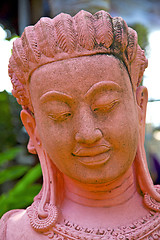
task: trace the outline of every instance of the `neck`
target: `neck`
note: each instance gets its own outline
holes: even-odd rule
[[[81,205],[92,207],[110,207],[122,204],[129,200],[133,196],[136,191],[136,187],[134,181],[133,171],[132,166],[124,175],[113,181],[109,183],[95,184],[88,184],[79,182],[66,176],[64,176],[65,191],[65,196],[72,201],[77,203]]]

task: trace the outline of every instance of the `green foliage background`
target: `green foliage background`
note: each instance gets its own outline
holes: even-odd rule
[[[28,140],[27,134],[22,131],[23,127],[19,117],[20,112],[21,108],[17,103],[14,97],[10,94],[5,91],[0,93],[0,131],[1,135],[0,136],[0,217],[6,212],[12,209],[25,208],[32,203],[35,195],[37,195],[41,188],[41,184],[39,180],[41,177],[41,169],[39,163],[37,163],[36,158],[28,163],[26,162],[30,157],[26,150],[26,144]],[[20,159],[20,161],[17,160]]]

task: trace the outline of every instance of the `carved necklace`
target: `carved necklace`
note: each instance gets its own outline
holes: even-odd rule
[[[152,240],[156,240],[160,239],[160,203],[152,199],[147,192],[144,196],[144,202],[146,206],[152,210],[145,216],[135,221],[127,226],[120,226],[116,228],[90,228],[83,227],[74,223],[69,222],[68,220],[64,220],[63,223],[56,223],[57,219],[57,215],[58,213],[55,206],[46,205],[46,210],[51,207],[51,212],[48,218],[47,217],[47,221],[51,222],[49,230],[41,234],[47,235],[49,239],[55,240],[53,239],[62,240],[78,240],[76,239],[83,240],[136,240],[141,239]],[[40,228],[40,231],[41,227],[45,228],[46,220],[44,220],[44,225],[42,220],[38,219],[38,223],[34,220],[39,218],[37,218],[37,203],[39,202],[34,202],[31,207],[28,208],[27,211],[32,227],[38,230],[36,227]],[[156,186],[156,190],[160,193],[160,186]],[[54,226],[52,225],[54,222]]]
[[[48,231],[42,234],[47,235],[49,239],[56,240],[54,239],[61,240],[78,240],[76,239],[83,240],[124,240],[153,239],[160,239],[160,214],[153,211],[150,211],[148,215],[141,218],[131,224],[127,226],[122,226],[115,228],[117,229],[109,228],[105,228],[107,229],[102,228],[98,229],[98,228],[91,229],[84,227],[82,227],[78,225],[65,220],[62,224],[58,223]]]

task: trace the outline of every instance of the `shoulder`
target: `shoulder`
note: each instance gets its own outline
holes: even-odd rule
[[[36,239],[34,240],[40,239],[44,239],[43,235],[40,234],[35,232],[30,225],[29,219],[27,215],[26,210],[13,210],[8,212],[1,218],[0,223],[0,240],[19,240],[23,239],[25,240]]]
[[[6,240],[6,236],[8,221],[10,218],[11,217],[15,214],[21,210],[12,210],[3,215],[1,219],[0,220],[0,239],[5,240]]]

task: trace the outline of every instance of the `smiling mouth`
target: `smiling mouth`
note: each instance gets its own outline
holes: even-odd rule
[[[80,163],[87,166],[98,166],[102,165],[108,161],[110,157],[111,151],[110,152],[111,148],[109,146],[105,145],[98,145],[100,146],[90,147],[81,148],[75,149],[77,150],[73,152],[72,155],[75,156]]]

